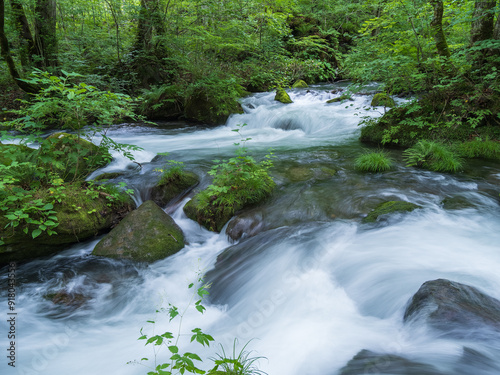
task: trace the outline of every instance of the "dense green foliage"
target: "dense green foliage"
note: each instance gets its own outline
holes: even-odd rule
[[[404,151],[404,155],[408,166],[415,166],[441,172],[455,172],[459,171],[463,168],[463,164],[460,158],[454,154],[452,150],[442,144],[425,140],[421,140],[414,146]]]

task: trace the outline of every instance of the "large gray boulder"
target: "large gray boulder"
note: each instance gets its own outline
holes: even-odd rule
[[[430,326],[443,332],[448,336],[460,338],[468,337],[489,338],[498,338],[500,333],[500,301],[485,294],[473,287],[444,279],[430,280],[423,284],[411,300],[405,312],[404,317],[405,322],[412,321],[416,319],[424,319]]]
[[[184,237],[182,231],[170,216],[165,213],[161,208],[152,201],[146,201],[136,210],[127,215],[112,231],[97,244],[92,254],[102,256],[113,258],[130,259],[138,261],[151,262],[165,258],[176,253],[184,247]]]

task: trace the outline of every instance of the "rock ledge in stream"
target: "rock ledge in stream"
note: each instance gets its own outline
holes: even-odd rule
[[[477,336],[484,338],[495,336],[497,339],[500,332],[500,301],[485,294],[473,287],[444,279],[439,279],[425,282],[413,297],[405,312],[404,317],[405,322],[420,318],[424,319],[434,328],[444,332],[448,335],[459,338]]]
[[[376,374],[384,374],[391,375],[395,374],[402,375],[441,375],[443,374],[430,365],[411,361],[405,358],[396,355],[375,353],[368,350],[362,350],[348,362],[346,366],[340,370],[340,375],[353,375]]]
[[[173,220],[170,216],[165,213],[161,208],[152,201],[146,201],[136,210],[127,215],[110,233],[97,244],[92,254],[102,256],[113,258],[130,259],[138,261],[152,262],[173,255],[184,247],[184,237],[182,231]]]
[[[387,201],[389,202],[384,202],[380,204],[367,215],[362,221],[366,223],[371,223],[376,222],[379,216],[389,214],[395,212],[410,212],[418,208],[421,208],[421,206],[408,202],[404,201]]]

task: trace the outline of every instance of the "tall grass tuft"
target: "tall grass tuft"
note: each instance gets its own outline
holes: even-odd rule
[[[386,151],[379,151],[377,152],[366,152],[358,157],[355,161],[355,168],[360,171],[365,172],[382,172],[392,169],[393,161]]]
[[[477,140],[466,142],[461,143],[455,146],[456,151],[462,156],[466,158],[476,158],[493,159],[500,160],[500,142],[493,141],[488,139],[484,140]]]

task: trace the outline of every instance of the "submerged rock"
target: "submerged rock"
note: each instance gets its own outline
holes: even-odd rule
[[[500,301],[485,294],[473,287],[444,279],[426,281],[412,298],[404,314],[404,321],[408,322],[417,319],[423,319],[431,326],[451,336],[460,338],[478,336],[484,338],[493,336],[498,338],[500,331]]]
[[[276,94],[274,100],[278,101],[285,104],[292,103],[293,103],[288,93],[283,88],[279,88],[276,90]]]
[[[329,100],[328,99],[326,103],[331,104],[329,103],[333,103],[340,102],[346,100],[353,100],[350,94],[346,93],[347,94],[343,94],[340,96]]]
[[[165,180],[161,179],[151,190],[151,199],[160,206],[165,206],[170,201],[176,197],[188,192],[196,186],[199,182],[199,178],[195,173],[187,171],[183,171],[178,174],[176,174],[170,178]]]
[[[368,350],[362,350],[348,362],[346,366],[340,370],[340,375],[362,375],[366,374],[407,375],[444,375],[431,365],[412,361],[400,356],[389,354],[380,354],[372,352]]]
[[[297,80],[292,86],[292,88],[308,88],[308,87],[307,83],[303,80]]]
[[[184,237],[182,231],[170,216],[165,213],[161,208],[152,201],[146,201],[139,208],[128,215],[104,238],[96,245],[92,253],[94,255],[104,256],[112,258],[130,259],[138,261],[152,262],[173,255],[184,247]]]
[[[371,103],[371,106],[382,106],[391,108],[395,106],[395,102],[388,94],[384,93],[378,93],[373,96]]]
[[[261,213],[257,213],[253,214],[245,214],[239,215],[233,218],[229,223],[226,229],[226,235],[232,239],[236,241],[244,237],[252,237],[268,229],[268,223],[264,222],[263,218]]]
[[[367,215],[363,220],[364,222],[369,223],[376,222],[379,216],[389,214],[395,212],[410,212],[418,208],[422,207],[411,202],[401,201],[389,201],[380,204]]]

